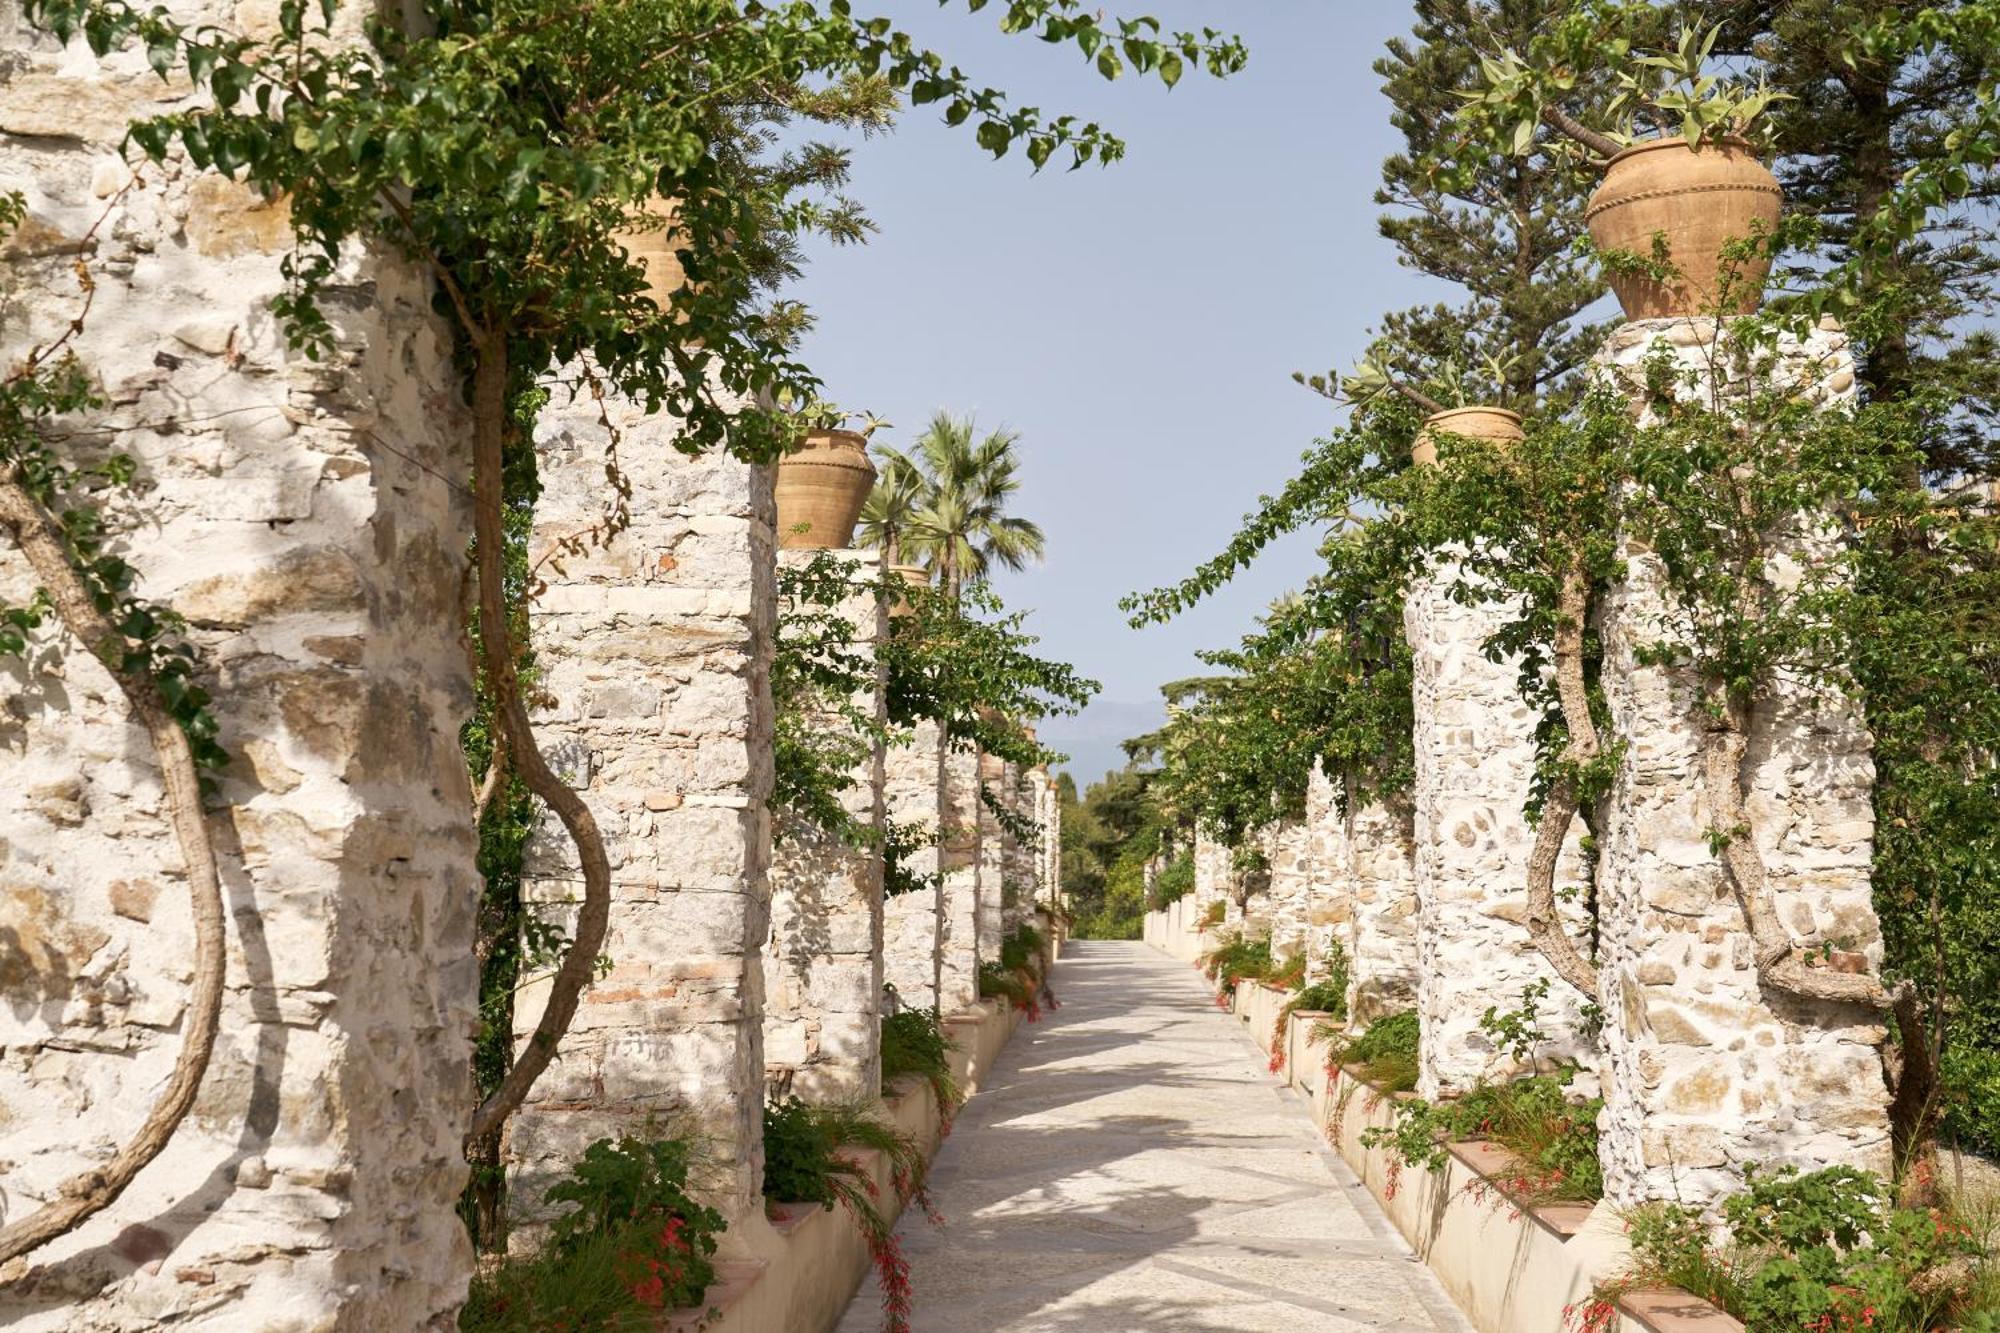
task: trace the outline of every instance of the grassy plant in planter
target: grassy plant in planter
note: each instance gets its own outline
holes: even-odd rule
[[[1040,1019],[1044,999],[1051,1010],[1059,1006],[1047,984],[1043,936],[1034,926],[1024,924],[1002,939],[999,959],[981,963],[978,974],[980,995],[984,998],[1005,998],[1012,1008],[1023,1012],[1031,1023]]]
[[[926,1010],[905,1010],[887,1017],[882,1021],[881,1056],[883,1090],[886,1095],[900,1077],[915,1075],[929,1084],[939,1111],[941,1133],[948,1133],[953,1118],[964,1097],[950,1070],[950,1043],[935,1015]]]
[[[652,1326],[663,1311],[699,1306],[715,1275],[712,1258],[725,1223],[719,1213],[694,1201],[686,1190],[691,1146],[681,1139],[648,1140],[629,1137],[592,1143],[569,1177],[547,1191],[546,1201],[573,1207],[553,1225],[547,1245],[529,1258],[512,1258],[475,1275],[458,1327],[466,1333],[539,1333],[551,1329],[587,1331]]]
[[[1326,962],[1328,974],[1325,979],[1297,990],[1279,1010],[1272,1035],[1269,1070],[1274,1073],[1283,1072],[1287,1057],[1287,1035],[1290,1018],[1297,1012],[1321,1013],[1336,1021],[1344,1021],[1347,1014],[1347,991],[1349,983],[1349,969],[1344,948],[1335,940],[1329,940]]]
[[[909,1270],[890,1220],[875,1205],[876,1187],[861,1153],[879,1150],[889,1161],[893,1189],[901,1203],[915,1202],[935,1224],[942,1224],[925,1190],[926,1158],[916,1144],[861,1105],[815,1104],[789,1098],[768,1103],[764,1110],[765,1196],[768,1204],[817,1204],[830,1211],[837,1204],[849,1213],[863,1233],[882,1295],[885,1333],[909,1333],[910,1297]]]
[[[1383,1016],[1375,1021],[1359,1036],[1350,1038],[1336,1023],[1323,1024],[1315,1034],[1329,1041],[1327,1068],[1330,1078],[1344,1066],[1356,1067],[1363,1078],[1387,1092],[1409,1091],[1415,1087],[1418,1071],[1420,1023],[1417,1011],[1411,1010]]]
[[[1226,903],[1219,899],[1210,903],[1204,911],[1201,921],[1202,925],[1208,927],[1220,926],[1224,921],[1226,914]]]
[[[1239,932],[1223,936],[1216,946],[1202,956],[1202,969],[1216,985],[1218,1006],[1226,1007],[1228,997],[1240,980],[1262,981],[1272,973],[1273,963],[1268,939],[1247,939]]]

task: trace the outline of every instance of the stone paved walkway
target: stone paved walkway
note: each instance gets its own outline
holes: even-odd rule
[[[1068,945],[1051,981],[1064,1007],[1018,1032],[937,1158],[931,1181],[947,1227],[935,1230],[912,1209],[900,1226],[916,1292],[913,1333],[1335,1333],[1366,1328],[1414,1333],[1463,1333],[1469,1327],[1314,1129],[1303,1100],[1277,1085],[1240,1020],[1216,1010],[1198,974],[1138,943],[1077,941]],[[877,1333],[882,1323],[872,1274],[841,1323],[839,1333]]]

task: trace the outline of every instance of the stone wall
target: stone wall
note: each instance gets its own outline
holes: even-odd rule
[[[887,819],[924,845],[906,856],[906,870],[924,884],[922,888],[887,898],[884,905],[884,977],[903,1007],[937,1008],[944,901],[938,841],[943,820],[944,749],[941,730],[935,722],[922,721],[907,739],[889,748],[885,758],[885,802]]]
[[[1004,896],[1009,864],[1004,827],[989,802],[999,801],[1006,789],[1008,766],[995,755],[980,755],[978,762],[979,789],[975,801],[978,830],[975,952],[978,962],[997,961],[1005,926]]]
[[[1212,904],[1222,901],[1225,909],[1224,922],[1241,922],[1241,908],[1234,890],[1232,859],[1229,849],[1198,829],[1193,850],[1195,880],[1192,893],[1197,921],[1204,919]]]
[[[1038,765],[1030,771],[1032,811],[1041,833],[1035,848],[1034,880],[1036,903],[1052,909],[1058,905],[1060,892],[1061,832],[1060,805],[1056,782],[1045,766]]]
[[[1305,819],[1308,884],[1306,914],[1307,982],[1312,985],[1329,980],[1336,958],[1344,958],[1348,948],[1353,899],[1349,860],[1346,849],[1346,822],[1341,812],[1334,783],[1317,764],[1309,777]]]
[[[452,1205],[466,1178],[459,1140],[472,1108],[469,1038],[476,1020],[470,794],[456,736],[472,697],[458,604],[469,525],[469,443],[447,329],[432,315],[430,290],[406,267],[358,252],[347,257],[327,302],[339,346],[319,362],[288,351],[267,307],[290,234],[284,209],[179,161],[131,177],[118,144],[131,117],[189,106],[187,84],[161,82],[138,50],[103,62],[26,31],[14,6],[0,13],[0,188],[25,194],[30,218],[6,248],[0,320],[6,365],[82,309],[73,264],[88,263],[97,292],[76,349],[106,404],[71,426],[63,451],[80,460],[112,442],[137,463],[138,491],[114,501],[115,549],[137,569],[140,593],[185,615],[229,760],[207,823],[220,860],[229,939],[222,1027],[196,1104],[165,1150],[105,1212],[15,1265],[0,1301],[0,1324],[24,1333],[149,1328],[417,1329],[447,1318],[464,1294],[472,1257]],[[194,950],[187,886],[148,740],[95,660],[49,628],[0,669],[0,1138],[7,1222],[24,1219],[62,1178],[106,1157],[138,1127],[178,1053]],[[24,604],[36,583],[11,541],[0,538],[0,604]],[[233,5],[186,3],[176,14],[228,23]]]
[[[947,745],[944,760],[944,816],[946,833],[942,851],[943,885],[943,918],[939,944],[941,956],[939,1006],[945,1015],[960,1011],[977,1003],[978,940],[981,888],[981,824],[978,799],[979,754]]]
[[[1404,801],[1369,803],[1349,812],[1343,823],[1341,842],[1347,857],[1353,904],[1347,946],[1349,966],[1348,1011],[1350,1024],[1359,1029],[1383,1016],[1416,1007],[1419,982],[1418,907],[1415,870],[1413,809]]]
[[[1305,955],[1312,874],[1308,845],[1311,833],[1303,820],[1287,820],[1274,824],[1267,831],[1263,841],[1270,868],[1268,898],[1270,906],[1271,948],[1274,960]]]
[[[1627,544],[1628,582],[1613,589],[1604,613],[1605,689],[1615,727],[1631,751],[1606,805],[1600,893],[1606,943],[1601,964],[1605,1014],[1603,1157],[1609,1198],[1620,1207],[1664,1197],[1707,1206],[1740,1186],[1743,1165],[1783,1160],[1809,1170],[1838,1162],[1885,1172],[1891,1166],[1881,1051],[1886,1036],[1881,1015],[1861,1008],[1796,1000],[1759,985],[1750,935],[1729,880],[1706,840],[1711,823],[1701,778],[1701,721],[1687,672],[1639,662],[1639,650],[1668,638],[1670,605],[1656,557]],[[1873,825],[1870,735],[1844,699],[1780,680],[1750,741],[1749,808],[1780,918],[1800,945],[1837,944],[1878,968],[1882,941],[1870,894]],[[1622,327],[1602,355],[1609,367],[1635,369],[1662,339],[1682,364],[1707,378],[1712,330],[1702,321],[1650,321]],[[1837,409],[1853,397],[1853,367],[1843,333],[1823,327],[1802,346],[1786,341],[1787,372],[1811,382],[1808,390]],[[1801,559],[1823,558],[1826,551],[1802,550]]]
[[[766,1006],[763,1027],[765,1075],[772,1088],[819,1102],[873,1096],[880,1088],[880,1026],[884,972],[883,864],[879,846],[856,845],[789,815],[778,820],[771,872],[771,937],[764,952]],[[881,554],[857,550],[834,556],[851,569],[857,591],[839,610],[852,632],[849,649],[872,660],[886,628],[886,609],[874,589],[881,572]],[[857,827],[880,834],[884,818],[884,746],[872,741],[841,800]],[[854,704],[879,727],[886,724],[886,677],[878,663],[872,688]],[[780,568],[805,566],[824,553],[804,548],[779,552]],[[862,740],[852,723],[830,711],[815,724]]]
[[[1009,934],[1031,921],[1035,899],[1037,838],[1019,836],[1012,830],[1002,829],[1004,877],[1002,929]],[[1028,770],[1010,762],[1005,767],[999,791],[1003,805],[1020,825],[1033,825],[1036,821],[1035,805]]]
[[[703,1135],[713,1194],[730,1218],[760,1216],[763,948],[768,936],[772,714],[767,670],[776,609],[771,471],[714,455],[691,458],[674,449],[673,424],[626,403],[608,403],[625,474],[633,482],[632,523],[607,550],[564,561],[535,605],[535,638],[552,707],[535,718],[552,763],[584,793],[607,836],[614,884],[607,974],[589,988],[560,1053],[513,1122],[507,1146],[513,1214],[532,1220],[541,1193],[595,1139],[681,1121]],[[546,411],[537,441],[544,492],[538,508],[536,548],[588,527],[599,516],[606,441],[591,402]],[[558,826],[547,820],[529,848],[527,893],[561,917],[580,889],[573,848]],[[525,1035],[538,1017],[542,991],[522,992],[516,1032]]]
[[[1425,1098],[1465,1090],[1483,1078],[1507,1077],[1518,1063],[1477,1027],[1487,1009],[1518,1010],[1527,987],[1545,979],[1550,983],[1537,1025],[1551,1037],[1539,1056],[1589,1062],[1593,1043],[1580,1030],[1584,997],[1560,980],[1535,948],[1526,929],[1526,864],[1535,835],[1524,813],[1535,768],[1535,714],[1520,696],[1516,660],[1489,661],[1485,642],[1512,617],[1497,603],[1462,604],[1450,594],[1458,568],[1448,563],[1416,581],[1406,603],[1406,630],[1414,660],[1414,871],[1418,906],[1419,1008],[1423,1030],[1419,1091]],[[1574,826],[1556,870],[1559,895],[1583,877]],[[1581,915],[1581,893],[1572,896],[1572,915]]]

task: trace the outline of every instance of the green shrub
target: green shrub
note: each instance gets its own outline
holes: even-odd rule
[[[1360,1036],[1350,1039],[1337,1027],[1331,1024],[1323,1025],[1318,1033],[1329,1040],[1329,1066],[1350,1065],[1359,1067],[1364,1078],[1387,1091],[1408,1091],[1415,1087],[1418,1069],[1420,1025],[1417,1013],[1412,1010],[1384,1016],[1374,1021]]]
[[[1942,1328],[1985,1330],[2000,1327],[2000,1312],[1983,1240],[1961,1218],[1941,1209],[1896,1208],[1890,1187],[1873,1175],[1844,1166],[1803,1174],[1788,1165],[1768,1174],[1746,1171],[1746,1189],[1723,1203],[1724,1238],[1717,1244],[1696,1210],[1675,1204],[1647,1205],[1629,1218],[1636,1270],[1599,1299],[1636,1285],[1665,1282],[1684,1287],[1741,1319],[1751,1331],[1876,1329],[1881,1333],[1929,1333]]]
[[[724,1224],[720,1214],[694,1201],[686,1190],[691,1147],[683,1139],[651,1140],[628,1137],[591,1143],[569,1177],[546,1191],[546,1202],[573,1206],[553,1224],[548,1243],[533,1256],[509,1260],[476,1275],[458,1324],[465,1333],[525,1333],[559,1327],[576,1331],[652,1327],[659,1311],[697,1305],[714,1279],[713,1255]]]
[[[1211,927],[1218,926],[1222,924],[1226,916],[1226,903],[1219,899],[1210,903],[1204,911],[1201,924]]]
[[[1195,877],[1194,863],[1191,853],[1182,853],[1169,862],[1157,875],[1147,895],[1147,910],[1163,910],[1193,890]]]
[[[1268,938],[1247,939],[1238,932],[1223,936],[1202,958],[1203,971],[1215,982],[1219,993],[1228,993],[1239,980],[1265,980],[1274,968]]]
[[[882,1088],[886,1094],[898,1078],[910,1075],[921,1077],[930,1085],[939,1107],[940,1115],[948,1121],[963,1100],[963,1095],[951,1074],[950,1059],[951,1045],[935,1015],[927,1010],[904,1010],[883,1019],[881,1037]]]
[[[1946,1094],[1940,1128],[1944,1138],[1988,1155],[2000,1155],[2000,1050],[1977,1046],[1964,1039],[1948,1039],[1941,1058],[1939,1076]]]
[[[1596,1123],[1603,1100],[1573,1101],[1569,1092],[1576,1070],[1565,1067],[1554,1074],[1476,1086],[1458,1099],[1434,1104],[1418,1099],[1398,1103],[1394,1125],[1364,1129],[1360,1139],[1365,1146],[1388,1148],[1402,1164],[1437,1170],[1446,1164],[1447,1144],[1470,1140],[1488,1140],[1503,1145],[1525,1162],[1523,1173],[1502,1183],[1512,1193],[1536,1200],[1596,1201],[1604,1193]]]

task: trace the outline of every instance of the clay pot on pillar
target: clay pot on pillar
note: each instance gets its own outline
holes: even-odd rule
[[[876,479],[876,469],[868,457],[865,438],[856,432],[832,429],[809,431],[804,447],[780,460],[775,477],[779,544],[784,549],[844,549],[851,545],[856,522]]]
[[[1696,148],[1679,136],[1642,142],[1619,153],[1607,164],[1603,182],[1587,204],[1585,218],[1598,249],[1653,257],[1655,236],[1663,236],[1669,260],[1680,272],[1666,283],[1637,270],[1606,274],[1628,320],[1752,313],[1760,304],[1771,261],[1767,252],[1734,263],[1730,272],[1722,272],[1724,248],[1776,226],[1784,197],[1777,181],[1746,141],[1727,138],[1705,140]]]
[[[669,198],[654,198],[641,207],[641,211],[660,222],[658,227],[641,230],[621,229],[613,235],[627,255],[641,265],[646,274],[646,292],[663,311],[670,308],[674,298],[686,285],[686,274],[676,254],[684,243],[675,225],[678,219],[679,201]]]
[[[1510,410],[1487,406],[1474,406],[1454,409],[1434,414],[1427,419],[1412,448],[1412,461],[1419,466],[1435,466],[1437,462],[1437,436],[1452,435],[1487,441],[1503,446],[1520,441],[1523,437],[1521,417]]]
[[[929,587],[929,573],[923,566],[908,564],[891,565],[889,569],[911,588]],[[899,597],[893,602],[889,613],[892,618],[905,618],[913,614],[914,608],[908,599]]]

